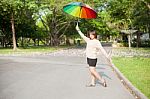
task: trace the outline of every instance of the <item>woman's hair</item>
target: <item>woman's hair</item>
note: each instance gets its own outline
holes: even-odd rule
[[[89,32],[89,36],[90,34],[95,36],[93,37],[96,38],[97,38],[97,35],[95,30],[90,30]]]

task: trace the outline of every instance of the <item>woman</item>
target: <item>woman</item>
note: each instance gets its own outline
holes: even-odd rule
[[[100,51],[105,55],[108,60],[109,58],[109,56],[104,49],[101,44],[99,40],[97,40],[97,36],[95,31],[90,31],[89,36],[89,38],[84,35],[80,30],[78,26],[78,24],[77,22],[76,29],[82,38],[86,41],[87,45],[86,48],[86,52],[87,62],[89,66],[89,69],[91,77],[91,81],[90,85],[87,86],[90,87],[94,87],[95,85],[95,81],[97,78],[100,82],[101,80],[101,82],[104,87],[108,87],[107,86],[105,79],[103,79],[101,75],[96,71],[97,55],[98,52]]]

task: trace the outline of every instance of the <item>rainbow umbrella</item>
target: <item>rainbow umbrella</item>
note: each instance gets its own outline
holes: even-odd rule
[[[66,13],[76,17],[90,19],[98,17],[97,16],[96,10],[95,12],[94,9],[92,9],[89,5],[85,4],[84,4],[81,2],[73,2],[63,7],[63,11],[66,12]]]

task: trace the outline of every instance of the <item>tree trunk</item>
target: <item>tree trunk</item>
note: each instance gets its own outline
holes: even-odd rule
[[[23,47],[24,46],[23,37],[21,37],[21,46]]]
[[[4,44],[5,41],[5,40],[3,36],[2,38],[2,46],[4,49],[5,45],[4,46],[5,43]]]
[[[74,46],[76,43],[75,37],[73,38]]]
[[[69,46],[71,45],[70,41],[68,37],[66,37],[66,45],[70,45]]]
[[[36,46],[36,39],[32,39],[34,43],[34,46]]]
[[[13,49],[14,51],[17,50],[16,41],[15,33],[14,20],[14,14],[12,12],[11,19],[12,30],[12,34],[13,38],[12,36],[13,42]]]
[[[136,47],[138,48],[140,45],[140,32],[138,30],[137,35],[137,42]]]
[[[130,50],[131,47],[131,34],[129,34],[128,37],[128,46]]]
[[[52,44],[51,42],[52,46],[58,46],[60,44],[59,40],[58,35],[54,35],[52,39]]]
[[[39,45],[40,42],[39,37],[38,39],[38,47],[40,44]]]

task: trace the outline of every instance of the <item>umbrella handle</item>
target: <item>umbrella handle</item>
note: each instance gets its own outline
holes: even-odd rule
[[[80,26],[77,24],[79,24],[78,20],[76,23],[76,26]]]
[[[77,26],[79,24],[79,20],[77,20]]]
[[[79,19],[78,17],[77,23],[79,23]]]
[[[77,20],[77,24],[79,24],[81,22],[79,17]]]
[[[76,22],[75,20],[77,26],[79,23],[79,17]]]
[[[77,21],[74,21],[78,24],[75,25],[79,25],[80,21],[81,23],[80,18],[78,18]]]

